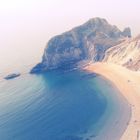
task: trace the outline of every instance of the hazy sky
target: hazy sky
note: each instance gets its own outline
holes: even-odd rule
[[[61,33],[85,22],[89,19],[95,17],[99,17],[106,18],[109,23],[117,25],[121,30],[125,27],[129,26],[132,30],[133,35],[136,35],[140,33],[140,0],[0,0],[0,58],[4,60],[8,58],[5,54],[9,55],[9,59],[10,58],[17,57],[16,59],[20,58],[21,54],[26,53],[29,57],[32,53],[32,58],[35,59],[37,51],[41,54],[47,41],[53,36]],[[19,55],[14,56],[16,51]]]

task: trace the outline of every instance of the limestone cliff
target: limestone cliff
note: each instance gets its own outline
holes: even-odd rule
[[[42,62],[36,65],[31,71],[31,73],[41,72],[44,71],[57,68],[75,67],[78,64],[82,62],[86,62],[91,61],[93,62],[100,61],[104,58],[105,52],[107,49],[113,46],[118,44],[123,41],[125,37],[131,37],[131,33],[129,28],[125,28],[123,32],[119,30],[116,26],[112,25],[109,24],[105,19],[97,18],[93,18],[84,24],[73,29],[60,35],[58,35],[52,38],[48,43],[44,51],[43,57],[42,58]]]
[[[110,62],[122,65],[130,69],[135,70],[140,70],[140,35],[135,38],[127,39],[122,43],[111,48],[106,51],[105,57],[103,61],[108,62]]]

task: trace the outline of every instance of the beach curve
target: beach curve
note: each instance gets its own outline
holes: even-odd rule
[[[83,69],[94,72],[103,76],[112,82],[119,90],[131,106],[131,117],[126,129],[122,136],[120,140],[139,140],[140,138],[140,100],[140,89],[139,85],[140,81],[140,72],[135,72],[127,69],[121,66],[114,64],[110,63],[106,63],[96,62],[98,63],[90,64]]]

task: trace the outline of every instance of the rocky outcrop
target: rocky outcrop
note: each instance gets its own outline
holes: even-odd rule
[[[106,51],[105,57],[103,61],[108,62],[116,63],[117,64],[122,65],[132,70],[136,70],[134,71],[140,70],[140,35],[135,38],[129,39],[127,39],[122,43],[111,48]]]
[[[12,73],[14,74],[10,74],[5,77],[3,78],[7,80],[13,79],[20,76],[22,74],[18,73]]]
[[[65,68],[74,67],[79,64],[83,64],[80,62],[87,62],[91,61],[93,62],[100,61],[104,58],[105,52],[107,49],[122,42],[123,41],[125,37],[131,37],[131,33],[129,28],[127,28],[122,32],[115,26],[114,25],[110,25],[105,19],[97,18],[93,18],[84,24],[60,35],[58,35],[52,38],[48,43],[44,51],[43,57],[42,58],[42,62],[36,65],[31,71],[31,73],[41,72],[44,71],[57,68]]]
[[[126,36],[130,38],[131,36],[131,31],[129,27],[125,28],[123,32],[122,31],[123,36]]]

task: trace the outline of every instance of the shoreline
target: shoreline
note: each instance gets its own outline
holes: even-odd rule
[[[127,123],[128,123],[131,117],[131,108],[128,102],[116,87],[112,82],[103,76],[98,74],[96,82],[92,84],[95,86],[99,85],[98,89],[98,93],[103,95],[104,96],[105,96],[107,103],[107,105],[104,113],[100,119],[100,121],[96,123],[96,126],[99,126],[98,132],[94,138],[91,137],[91,139],[96,140],[120,140],[121,137],[127,127]],[[92,132],[95,133],[93,132],[95,131],[91,131],[91,135],[92,137]]]
[[[99,63],[90,64],[90,65],[85,67],[84,69],[89,71],[94,72],[103,76],[113,83],[122,94],[130,105],[131,107],[131,117],[126,129],[123,134],[120,140],[139,140],[140,138],[139,134],[140,128],[140,89],[139,85],[140,81],[140,72],[136,72],[129,70],[125,68],[124,67],[109,63],[101,63],[97,62]]]

